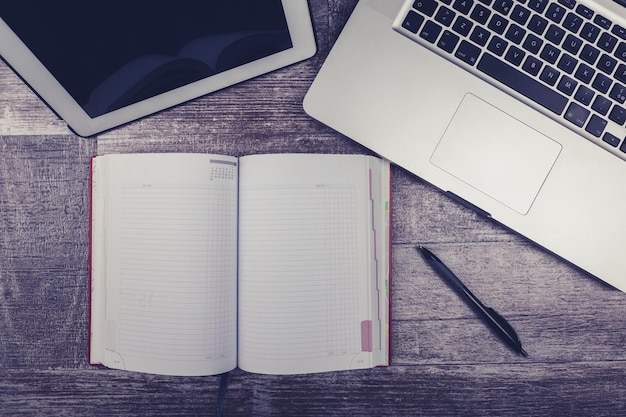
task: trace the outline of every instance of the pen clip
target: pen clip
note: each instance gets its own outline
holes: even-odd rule
[[[509,336],[514,341],[521,346],[521,342],[516,332],[511,325],[507,322],[505,318],[492,308],[486,306],[486,310],[491,314],[493,318],[500,326]]]
[[[486,310],[491,314],[493,318],[515,341],[519,342],[519,338],[512,326],[508,323],[504,317],[500,315],[497,311],[490,307],[486,307]]]

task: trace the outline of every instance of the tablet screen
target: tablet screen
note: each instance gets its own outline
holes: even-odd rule
[[[285,50],[291,48],[292,44],[281,0],[206,0],[200,1],[180,0],[172,2],[106,0],[98,3],[73,0],[61,2],[38,1],[36,6],[31,2],[1,2],[0,16],[32,51],[48,70],[91,117],[96,117],[168,91]]]

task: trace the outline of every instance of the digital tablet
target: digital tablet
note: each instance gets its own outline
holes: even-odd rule
[[[0,6],[0,55],[62,119],[80,136],[89,136],[228,86],[311,57],[317,51],[307,0],[259,0],[133,1],[112,0],[93,2],[69,0],[62,2],[3,2]]]

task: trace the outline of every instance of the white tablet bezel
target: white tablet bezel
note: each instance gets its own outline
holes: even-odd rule
[[[186,85],[114,111],[95,118],[90,117],[0,17],[0,55],[22,78],[78,135],[87,137],[118,126],[237,83],[272,71],[311,57],[316,53],[316,45],[309,8],[308,0],[281,0],[284,10],[293,46],[289,49]]]

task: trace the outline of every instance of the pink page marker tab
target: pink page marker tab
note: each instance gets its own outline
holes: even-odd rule
[[[372,320],[365,320],[361,322],[361,348],[363,352],[372,352],[373,341],[372,340]]]

